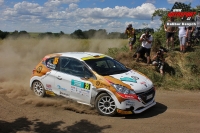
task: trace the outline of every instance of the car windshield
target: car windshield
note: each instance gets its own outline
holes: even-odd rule
[[[130,69],[125,66],[119,62],[113,59],[106,57],[102,58],[100,58],[85,60],[86,64],[88,65],[96,72],[100,75],[104,76],[109,75],[118,74],[126,72],[128,72]]]

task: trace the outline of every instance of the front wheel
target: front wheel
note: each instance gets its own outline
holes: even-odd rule
[[[32,84],[32,88],[35,94],[40,97],[44,97],[45,95],[45,90],[43,84],[39,81],[34,81],[33,86]]]
[[[117,113],[116,109],[116,105],[114,100],[113,100],[111,96],[106,93],[103,93],[99,95],[96,99],[95,106],[98,112],[102,115],[109,116],[113,116]]]

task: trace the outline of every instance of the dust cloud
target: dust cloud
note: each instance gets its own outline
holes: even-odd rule
[[[84,52],[88,51],[89,52],[93,52],[106,53],[108,50],[108,48],[117,47],[121,47],[123,41],[115,40],[93,39],[89,40],[67,39],[66,38],[54,39],[47,38],[43,39],[31,39],[20,38],[16,39],[10,39],[0,40],[0,95],[6,95],[8,98],[21,100],[21,104],[32,104],[37,107],[43,106],[47,106],[60,107],[67,110],[71,110],[80,113],[88,113],[92,114],[92,113],[96,114],[96,112],[91,108],[87,106],[79,104],[70,100],[67,100],[64,98],[51,97],[41,98],[34,95],[30,88],[29,82],[33,69],[46,54],[61,52],[71,52],[80,51]]]

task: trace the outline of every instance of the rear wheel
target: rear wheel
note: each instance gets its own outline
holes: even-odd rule
[[[113,100],[111,96],[106,93],[103,93],[99,95],[96,99],[95,105],[98,112],[102,115],[109,116],[113,116],[117,113],[116,109],[116,105],[114,100]]]
[[[40,97],[44,97],[45,95],[45,90],[43,84],[39,81],[34,81],[33,86],[32,84],[32,88],[35,94]]]

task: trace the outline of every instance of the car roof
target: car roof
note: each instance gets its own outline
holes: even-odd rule
[[[81,60],[83,60],[83,58],[91,57],[104,56],[110,57],[106,55],[101,53],[89,52],[63,52],[61,53],[55,53],[55,55],[59,55],[65,57],[71,57]]]

